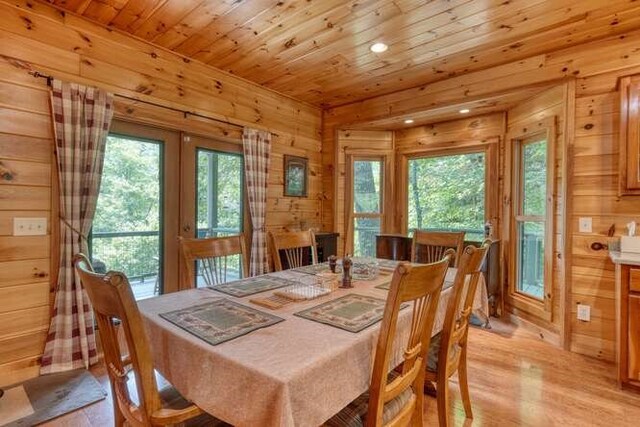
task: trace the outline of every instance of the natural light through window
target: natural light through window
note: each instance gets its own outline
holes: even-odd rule
[[[137,299],[150,297],[159,293],[161,289],[161,206],[162,146],[159,142],[112,134],[107,139],[101,185],[90,240],[90,251],[96,270],[105,272],[111,270],[124,272],[131,283],[133,292]]]
[[[408,160],[408,230],[419,229],[441,231],[465,231],[465,240],[479,241],[483,239],[485,216],[485,173],[486,157],[484,152],[416,158]]]
[[[518,193],[518,211],[515,218],[516,222],[517,244],[517,291],[538,299],[544,299],[544,256],[547,178],[547,144],[545,140],[535,139],[520,142],[518,161],[519,170],[517,187]]]
[[[353,166],[353,256],[375,257],[375,236],[380,234],[382,213],[381,211],[382,199],[382,160],[354,160]]]

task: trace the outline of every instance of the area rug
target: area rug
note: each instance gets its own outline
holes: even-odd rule
[[[268,275],[249,278],[214,286],[209,286],[208,289],[227,294],[239,298],[291,285],[292,283],[285,279]]]
[[[350,332],[357,333],[378,322],[382,319],[384,313],[386,300],[357,294],[349,294],[342,297],[332,300],[294,314],[296,316],[342,329]]]
[[[256,330],[277,324],[285,319],[236,303],[225,298],[221,298],[215,301],[170,312],[160,314],[161,317],[212,345],[217,345],[244,335]]]
[[[95,378],[87,370],[81,369],[68,372],[41,376],[27,381],[19,385],[5,389],[4,395],[0,400],[0,426],[34,426],[76,410],[106,398],[105,391]]]

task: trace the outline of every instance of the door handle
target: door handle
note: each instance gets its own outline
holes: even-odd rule
[[[183,227],[183,231],[185,232],[187,232],[191,231],[191,226],[187,224],[188,225],[184,225]]]

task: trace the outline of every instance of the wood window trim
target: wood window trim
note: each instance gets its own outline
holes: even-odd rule
[[[492,239],[500,239],[499,216],[499,206],[500,196],[498,191],[499,185],[499,174],[498,157],[500,138],[495,137],[481,141],[466,141],[463,146],[443,148],[439,145],[435,147],[424,147],[417,149],[405,150],[399,153],[397,161],[397,172],[396,183],[406,183],[408,179],[408,164],[409,160],[424,158],[437,157],[464,154],[485,153],[485,188],[495,188],[497,191],[485,191],[485,222],[491,221],[493,232]],[[408,212],[409,194],[407,185],[398,185],[396,199],[401,203],[396,203],[394,216],[395,220],[395,230],[404,235],[408,234]]]
[[[510,134],[508,138],[509,143],[505,155],[510,165],[508,173],[510,183],[504,187],[510,190],[510,195],[504,200],[511,200],[510,207],[508,211],[509,260],[508,265],[508,298],[511,305],[518,310],[528,313],[548,322],[552,322],[554,296],[553,291],[553,261],[555,244],[554,239],[554,204],[555,166],[556,128],[556,117],[552,116],[546,119],[521,128],[519,132]],[[522,141],[529,141],[545,138],[547,145],[546,200],[544,220],[545,226],[544,242],[545,246],[544,261],[544,297],[543,301],[516,291],[517,274],[517,225],[520,220],[530,218],[538,222],[543,216],[527,216],[519,214],[523,196],[520,190],[521,175],[523,170],[520,153]],[[514,179],[516,171],[519,179]]]
[[[353,222],[356,217],[361,218],[380,218],[381,233],[385,233],[389,231],[390,227],[390,213],[389,205],[393,200],[393,182],[392,178],[393,154],[387,150],[353,150],[345,149],[345,165],[346,169],[345,180],[345,201],[344,210],[345,226],[344,253],[353,254]],[[381,177],[380,213],[361,213],[355,214],[353,211],[354,193],[353,182],[354,174],[353,169],[354,165],[354,161],[378,161],[382,162]]]

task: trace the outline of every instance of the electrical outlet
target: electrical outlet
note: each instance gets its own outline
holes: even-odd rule
[[[586,321],[590,321],[590,306],[588,305],[578,304],[577,307],[577,319],[579,320]]]
[[[590,217],[580,217],[579,220],[579,232],[584,233],[591,233],[592,231],[592,218]]]
[[[14,223],[13,236],[24,236],[47,235],[47,218],[14,218]]]

